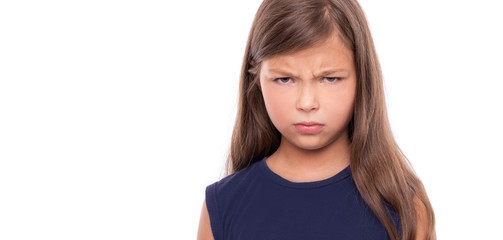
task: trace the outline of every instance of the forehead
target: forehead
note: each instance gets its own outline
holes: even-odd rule
[[[265,59],[262,63],[262,69],[266,71],[272,68],[282,67],[291,68],[307,67],[318,68],[332,67],[351,68],[354,66],[353,60],[353,53],[346,45],[340,37],[336,34],[335,34],[316,45],[291,53],[276,55]]]

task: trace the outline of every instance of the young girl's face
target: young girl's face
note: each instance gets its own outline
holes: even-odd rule
[[[278,55],[263,60],[260,72],[260,86],[268,114],[272,122],[282,135],[282,140],[303,149],[313,150],[322,148],[339,141],[347,141],[347,126],[352,116],[354,100],[356,89],[356,77],[352,51],[345,46],[340,38],[336,34],[321,44],[290,54]]]

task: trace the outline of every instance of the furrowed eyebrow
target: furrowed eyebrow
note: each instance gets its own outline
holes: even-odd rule
[[[323,71],[317,75],[315,75],[315,78],[323,77],[329,75],[337,73],[347,73],[348,71],[344,69],[331,69]],[[299,77],[287,71],[284,71],[280,69],[271,69],[268,71],[272,72],[287,76],[291,76],[295,78]]]

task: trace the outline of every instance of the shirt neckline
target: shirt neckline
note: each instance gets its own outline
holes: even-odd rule
[[[341,171],[330,177],[322,180],[309,182],[293,182],[286,179],[277,174],[271,170],[268,166],[266,162],[267,156],[258,162],[258,164],[261,172],[267,176],[271,180],[276,183],[287,187],[294,188],[302,188],[306,189],[311,188],[316,188],[328,185],[342,180],[347,177],[351,175],[350,169],[349,165]]]

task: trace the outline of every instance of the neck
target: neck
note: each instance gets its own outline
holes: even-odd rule
[[[333,142],[321,148],[312,150],[299,148],[291,143],[283,137],[282,138],[278,150],[267,159],[267,163],[270,168],[279,175],[291,181],[301,182],[310,181],[315,181],[325,179],[334,175],[349,165],[350,153],[350,145],[347,133],[343,134]]]

